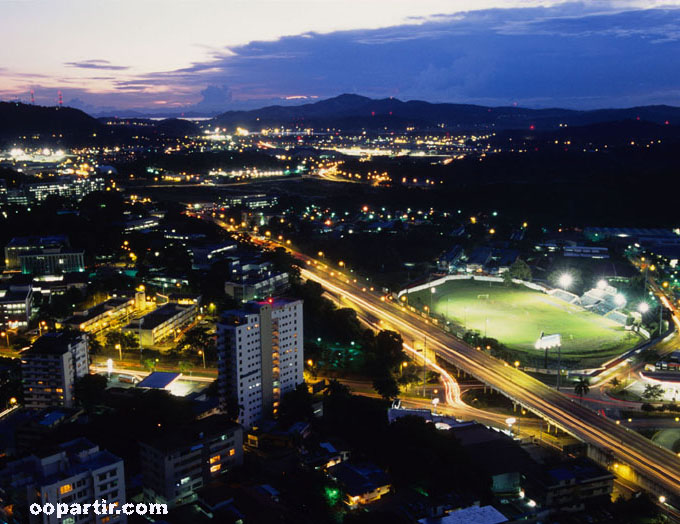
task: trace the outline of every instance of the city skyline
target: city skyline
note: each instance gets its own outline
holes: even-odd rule
[[[680,105],[680,71],[675,57],[680,56],[680,2],[619,1],[585,5],[577,2],[488,0],[483,2],[456,1],[396,2],[301,2],[203,2],[190,10],[185,2],[143,2],[136,8],[106,12],[105,21],[101,21],[103,4],[74,1],[56,6],[30,0],[3,2],[2,40],[0,99],[30,101],[32,90],[36,104],[54,105],[61,90],[64,103],[95,113],[108,110],[193,111],[208,113],[280,103],[289,104],[331,97],[345,92],[377,97],[394,96],[403,99],[536,107],[560,106],[577,108],[616,107],[652,104]],[[24,31],[24,27],[40,28],[40,32]]]

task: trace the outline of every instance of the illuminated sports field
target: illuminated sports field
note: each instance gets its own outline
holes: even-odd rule
[[[437,287],[433,295],[429,289],[409,294],[409,303],[419,308],[430,305],[431,298],[434,312],[443,315],[450,321],[500,341],[510,348],[527,352],[536,356],[544,354],[542,350],[536,350],[533,345],[541,333],[550,334],[559,333],[562,337],[562,355],[564,359],[573,360],[587,359],[588,365],[606,360],[636,345],[641,340],[638,335],[625,331],[623,327],[608,319],[543,293],[521,286],[506,287],[502,284],[468,280],[451,281]]]

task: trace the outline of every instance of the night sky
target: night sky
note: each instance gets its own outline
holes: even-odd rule
[[[37,104],[53,105],[60,89],[65,103],[91,111],[167,108],[207,112],[329,97],[344,93],[435,101],[542,107],[553,106],[583,108],[661,104],[680,105],[680,2],[631,1],[572,3],[542,1],[468,0],[297,0],[0,0],[0,99],[28,101],[33,88]]]

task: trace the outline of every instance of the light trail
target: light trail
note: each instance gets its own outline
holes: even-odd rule
[[[672,493],[676,495],[680,493],[680,473],[677,455],[655,445],[643,437],[620,426],[575,403],[569,398],[511,366],[472,348],[426,323],[422,319],[412,316],[405,320],[389,310],[390,306],[367,293],[348,289],[354,287],[349,280],[342,280],[343,287],[338,286],[328,278],[310,269],[302,268],[301,273],[304,278],[317,282],[327,289],[344,296],[360,308],[393,325],[403,332],[415,338],[428,337],[438,353],[452,363],[540,415],[567,432],[612,454],[619,460],[631,464],[643,475],[659,485],[668,494]],[[422,328],[417,324],[425,324]]]
[[[574,402],[566,396],[508,364],[475,349],[461,341],[431,325],[426,321],[377,298],[349,280],[338,271],[333,271],[328,278],[323,275],[324,267],[312,267],[317,263],[312,258],[288,249],[297,258],[308,264],[309,268],[301,268],[301,276],[319,283],[326,289],[345,296],[359,308],[398,327],[404,333],[415,338],[427,337],[440,356],[461,369],[509,397],[568,433],[598,448],[607,455],[631,466],[649,482],[648,489],[659,495],[672,496],[676,506],[680,493],[680,461],[674,453],[653,443],[649,440]],[[330,278],[336,279],[343,287],[336,285]],[[277,246],[263,240],[262,245]]]

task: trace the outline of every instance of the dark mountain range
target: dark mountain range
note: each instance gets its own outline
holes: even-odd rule
[[[676,136],[680,125],[680,108],[668,106],[647,106],[623,109],[608,109],[581,111],[555,108],[547,109],[531,109],[516,107],[491,107],[457,104],[437,104],[420,101],[404,102],[394,98],[372,99],[357,95],[342,95],[337,97],[313,103],[295,106],[270,106],[255,110],[225,112],[208,123],[232,130],[238,125],[251,129],[276,126],[326,128],[346,130],[402,131],[411,126],[419,130],[458,131],[491,130],[524,134],[547,139],[556,133],[556,138],[579,134],[584,141],[591,135],[600,143],[611,133],[622,138],[630,136],[631,130],[645,138],[652,137]],[[124,140],[133,134],[154,137],[168,136],[177,137],[199,133],[199,124],[181,119],[152,120],[139,118],[127,119],[103,118],[95,119],[80,110],[66,107],[45,107],[16,103],[0,103],[0,140],[14,140],[26,136],[39,136],[39,140],[56,140],[86,142],[96,133],[99,141]],[[577,132],[576,127],[585,128]]]
[[[147,135],[163,135],[173,137],[179,137],[189,135],[193,135],[199,132],[199,126],[195,122],[188,120],[176,118],[170,118],[159,120],[147,118],[136,118],[99,117],[98,121],[102,124],[106,125],[111,128],[134,130],[136,134]]]
[[[80,110],[66,107],[46,107],[7,102],[0,102],[0,139],[17,138],[24,135],[32,136],[37,135],[47,138],[60,135],[64,136],[83,137],[89,134],[96,133],[101,127],[98,121]]]
[[[114,141],[124,141],[132,135],[181,137],[198,133],[198,126],[194,122],[178,119],[155,120],[149,119],[120,119],[104,118],[96,119],[80,110],[68,107],[48,107],[9,102],[0,102],[0,141],[20,140],[24,137],[39,141],[43,144],[52,143],[104,143]]]
[[[372,99],[363,96],[347,94],[314,103],[290,107],[280,106],[271,106],[249,111],[230,111],[215,117],[214,123],[228,127],[241,126],[248,127],[295,126],[351,130],[366,129],[384,129],[403,130],[407,125],[422,129],[444,128],[449,129],[554,129],[564,125],[584,125],[623,120],[639,120],[663,124],[667,123],[680,124],[680,108],[668,106],[649,106],[620,109],[607,109],[583,111],[554,108],[546,109],[530,109],[518,107],[489,107],[473,105],[412,101],[404,102],[394,98]]]

